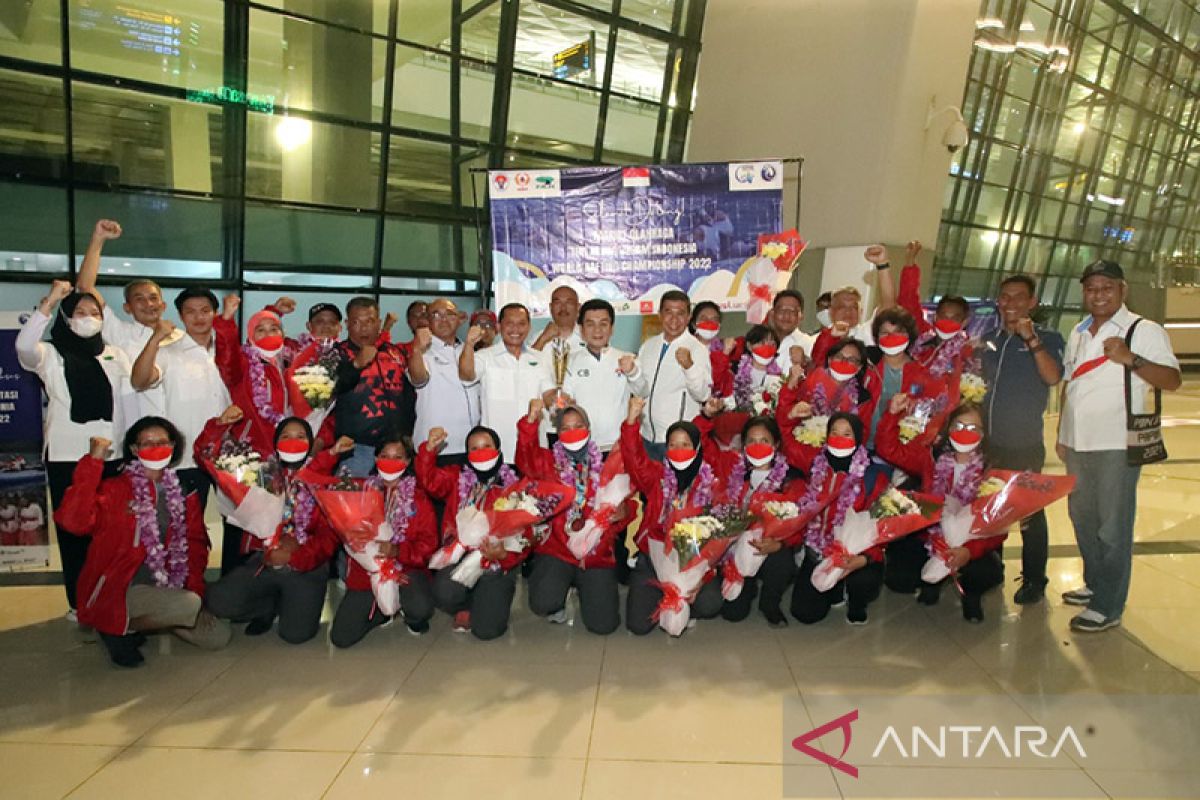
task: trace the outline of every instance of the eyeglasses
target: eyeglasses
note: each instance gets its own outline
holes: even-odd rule
[[[963,431],[978,432],[982,430],[982,426],[974,423],[968,423],[959,421],[952,424],[950,429],[953,431]]]
[[[444,321],[457,318],[457,314],[453,312],[438,311],[428,313],[428,318],[432,321]]]

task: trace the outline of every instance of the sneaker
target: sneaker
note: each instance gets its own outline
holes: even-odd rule
[[[551,614],[547,615],[546,620],[551,623],[556,624],[564,624],[568,622],[568,616],[565,607]]]
[[[73,608],[69,608],[65,615],[65,619],[69,622],[74,623],[78,623],[77,611]]]
[[[1085,610],[1073,618],[1070,623],[1071,630],[1078,632],[1098,632],[1120,625],[1121,621],[1119,617],[1110,619],[1106,618],[1101,614],[1089,608]]]
[[[1090,602],[1094,594],[1087,586],[1065,592],[1061,595],[1063,602],[1068,605],[1083,606],[1087,606]]]
[[[453,627],[453,631],[457,633],[466,633],[471,630],[470,619],[470,611],[461,611],[454,614]]]
[[[111,662],[115,665],[125,668],[136,668],[144,662],[144,658],[139,649],[138,637],[134,635],[117,636],[105,634],[100,634],[101,639],[105,645]]]
[[[415,637],[419,637],[430,631],[430,624],[428,620],[424,620],[422,621],[406,621],[405,624],[409,634]]]
[[[1019,579],[1021,583],[1020,587],[1015,593],[1013,597],[1014,603],[1021,605],[1035,604],[1041,601],[1045,595],[1046,579],[1032,580],[1021,576]]]
[[[853,625],[865,625],[868,621],[867,609],[852,607],[848,609],[846,619],[847,623]]]
[[[968,622],[977,624],[982,623],[984,619],[984,615],[981,596],[977,595],[963,595],[962,600],[962,611],[964,619]]]
[[[940,584],[933,584],[923,583],[918,592],[917,597],[917,603],[928,606],[932,606],[938,603],[940,596]]]
[[[773,628],[783,628],[788,626],[788,622],[785,616],[779,608],[774,609],[763,609],[762,612],[769,626]]]

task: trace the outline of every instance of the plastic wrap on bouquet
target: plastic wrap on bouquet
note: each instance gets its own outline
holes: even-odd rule
[[[940,532],[930,537],[930,547],[933,553],[922,568],[921,575],[922,580],[927,583],[937,583],[950,575],[952,571],[950,565],[950,550],[963,546],[972,539],[988,538],[988,536],[972,534],[973,513],[970,507],[963,506],[954,497],[947,499],[940,523]]]
[[[745,314],[749,324],[760,324],[765,320],[770,309],[776,288],[776,280],[779,273],[772,260],[764,256],[759,256],[752,261],[746,271],[745,276],[748,286],[748,299]]]
[[[353,547],[347,541],[344,547],[348,555],[356,561],[368,575],[372,592],[379,611],[389,617],[396,615],[400,609],[400,587],[409,581],[394,558],[382,556],[380,552],[380,545],[391,541],[393,534],[390,524],[384,521],[378,528],[375,538],[364,545],[361,550]]]
[[[820,591],[829,591],[846,575],[849,561],[872,547],[888,543],[938,522],[941,517],[943,501],[932,496],[917,493],[901,492],[893,488],[888,490],[866,511],[848,511],[842,524],[834,532],[834,541],[812,573],[812,585]]]
[[[792,228],[781,232],[761,234],[758,237],[758,249],[759,253],[771,259],[779,271],[790,272],[796,265],[807,245],[796,229]]]
[[[690,618],[690,606],[705,579],[726,554],[737,536],[721,536],[724,526],[717,518],[704,514],[704,509],[694,507],[674,513],[665,541],[650,539],[647,544],[650,558],[656,574],[654,585],[662,590],[663,596],[653,615],[654,620],[671,636],[681,636]],[[681,533],[689,529],[702,531],[698,534]]]
[[[802,512],[792,496],[774,493],[765,493],[755,497],[751,504],[750,513],[757,520],[737,537],[724,561],[722,571],[722,595],[726,601],[735,600],[743,589],[745,579],[756,575],[766,558],[753,544],[764,539],[786,540],[800,532],[832,500],[832,494],[822,502]]]
[[[624,471],[623,458],[620,449],[614,449],[603,466],[598,488],[592,502],[592,511],[579,531],[567,531],[567,546],[571,553],[581,561],[594,550],[604,533],[622,511],[623,504],[633,491],[629,476]]]
[[[283,514],[284,498],[259,486],[246,484],[231,473],[215,470],[212,473],[217,490],[218,511],[232,523],[268,543],[274,539]]]
[[[358,487],[347,490],[320,487],[309,484],[311,491],[331,526],[351,549],[360,550],[373,541],[386,541],[391,539],[391,529],[388,525],[388,538],[384,540],[379,539],[380,529],[385,526],[385,499],[382,492]]]
[[[336,402],[333,393],[336,383],[337,368],[341,357],[337,349],[337,343],[332,341],[314,341],[300,352],[285,372],[285,378],[289,402],[294,414],[306,420],[314,433],[318,431]]]

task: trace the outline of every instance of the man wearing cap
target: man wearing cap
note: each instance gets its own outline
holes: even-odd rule
[[[498,325],[496,314],[488,309],[479,309],[471,314],[469,324],[470,328],[479,328],[481,332],[480,339],[474,344],[474,350],[479,351],[492,346],[495,342]]]
[[[1134,314],[1124,305],[1128,289],[1122,268],[1114,262],[1099,260],[1087,266],[1081,276],[1083,304],[1088,316],[1071,331],[1064,359],[1065,384],[1056,450],[1078,483],[1068,500],[1068,509],[1084,565],[1084,586],[1063,593],[1064,603],[1087,607],[1070,621],[1071,630],[1082,632],[1102,631],[1120,624],[1131,579],[1133,537],[1140,466],[1130,465],[1127,456],[1127,415],[1125,381],[1130,381],[1129,414],[1152,413],[1154,404],[1147,397],[1150,389],[1173,391],[1181,386],[1181,374],[1166,331],[1157,323]]]
[[[213,324],[218,308],[217,296],[205,287],[191,287],[180,292],[174,303],[187,335],[164,347],[175,327],[161,318],[132,366],[131,383],[141,393],[156,387],[161,390],[164,402],[163,415],[173,423],[184,437],[186,446],[176,469],[186,486],[197,490],[202,507],[207,501],[209,482],[207,475],[194,461],[193,445],[209,419],[219,416],[230,404],[230,395],[216,365],[216,339],[213,333]]]
[[[343,318],[341,310],[334,303],[322,302],[314,305],[308,310],[307,337],[302,335],[299,342],[306,346],[314,340],[335,340],[341,337],[342,322]]]

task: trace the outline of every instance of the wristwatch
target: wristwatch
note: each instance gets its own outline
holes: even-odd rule
[[[1139,370],[1148,363],[1143,357],[1135,354],[1130,365],[1132,370],[1135,371]]]

